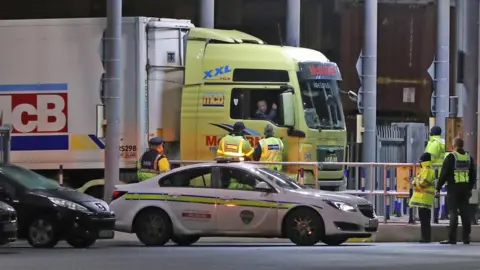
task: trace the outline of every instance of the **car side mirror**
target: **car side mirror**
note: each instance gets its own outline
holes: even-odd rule
[[[255,190],[269,193],[272,192],[273,192],[273,188],[268,184],[265,182],[259,182],[259,183],[255,185]]]
[[[355,92],[354,93],[351,89],[347,94],[350,100],[354,102],[357,102],[358,100],[358,96]]]
[[[294,115],[295,117],[294,104],[294,96],[292,92],[288,91],[281,94],[282,109],[283,113],[284,125],[289,127],[293,127],[295,124]]]

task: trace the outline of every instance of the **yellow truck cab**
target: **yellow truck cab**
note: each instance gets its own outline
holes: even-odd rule
[[[295,162],[340,162],[346,159],[346,129],[338,82],[342,78],[338,66],[318,51],[303,48],[267,45],[261,40],[248,34],[233,30],[224,30],[193,28],[186,34],[185,78],[181,99],[180,158],[184,160],[213,160],[219,140],[231,131],[235,122],[242,121],[246,127],[246,137],[254,147],[263,136],[263,130],[268,123],[274,127],[276,136],[281,138],[285,145],[284,161]],[[304,183],[313,186],[318,179],[321,189],[337,190],[345,188],[344,170],[343,166],[323,166],[316,180],[312,168],[304,167]],[[287,173],[298,176],[300,166],[283,166]],[[257,104],[262,101],[267,104],[267,111],[262,115],[258,113]],[[273,104],[278,108],[271,114]]]

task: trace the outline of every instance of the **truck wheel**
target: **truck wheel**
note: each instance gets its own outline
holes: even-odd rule
[[[178,236],[174,235],[171,237],[171,241],[178,245],[183,246],[188,246],[197,242],[200,238],[199,236],[188,236],[190,235]]]
[[[67,238],[66,241],[69,245],[75,248],[87,248],[91,246],[95,243],[97,239],[94,237],[69,237],[71,238]]]
[[[27,240],[30,245],[35,248],[52,248],[57,245],[59,239],[59,235],[57,231],[57,226],[55,222],[50,218],[46,216],[39,216],[41,217],[34,218],[27,228]]]
[[[163,210],[157,209],[148,209],[139,213],[139,216],[135,219],[134,228],[137,237],[141,242],[147,246],[161,246],[168,242],[172,235],[173,229],[171,221],[167,214]]]
[[[319,214],[313,210],[308,208],[300,208],[295,210],[287,215],[285,224],[286,228],[285,227],[286,236],[295,244],[301,246],[311,246],[316,244],[323,238],[324,234],[324,228],[323,221]]]
[[[348,237],[340,236],[325,236],[321,241],[325,244],[331,246],[338,246],[348,241]]]

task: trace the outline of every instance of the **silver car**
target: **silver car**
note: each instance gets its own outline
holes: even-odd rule
[[[136,184],[118,185],[114,191],[110,207],[116,214],[116,230],[129,233],[135,233],[141,242],[150,246],[163,245],[170,240],[180,245],[189,245],[195,243],[201,237],[248,237],[287,238],[297,245],[307,246],[322,242],[328,245],[339,245],[351,238],[370,237],[378,228],[378,221],[371,203],[361,197],[311,189],[297,183],[284,174],[259,165],[243,163],[218,163],[212,162],[181,167]]]

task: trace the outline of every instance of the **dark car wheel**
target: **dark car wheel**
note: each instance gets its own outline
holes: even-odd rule
[[[323,238],[324,232],[324,228],[323,221],[319,214],[313,210],[306,208],[301,208],[292,211],[294,212],[289,213],[285,224],[286,228],[286,236],[295,244],[301,246],[311,246],[316,244]]]
[[[169,241],[172,235],[173,230],[171,221],[167,214],[163,211],[159,209],[147,209],[149,210],[142,211],[139,215],[135,220],[134,229],[137,236],[140,241],[147,246],[159,246],[163,245]]]
[[[325,236],[321,241],[325,244],[331,246],[338,246],[348,241],[348,237],[340,236]]]
[[[201,238],[198,236],[187,236],[189,235],[183,236],[177,236],[173,235],[171,238],[171,241],[178,245],[183,246],[187,246],[195,243]]]
[[[59,236],[57,230],[57,226],[53,220],[46,216],[39,216],[41,217],[34,218],[28,227],[27,236],[27,240],[30,245],[35,248],[53,248],[57,244],[59,240]]]
[[[75,248],[87,248],[91,246],[95,243],[97,239],[95,237],[91,237],[86,236],[82,237],[75,237],[67,238],[66,241],[69,245]]]

